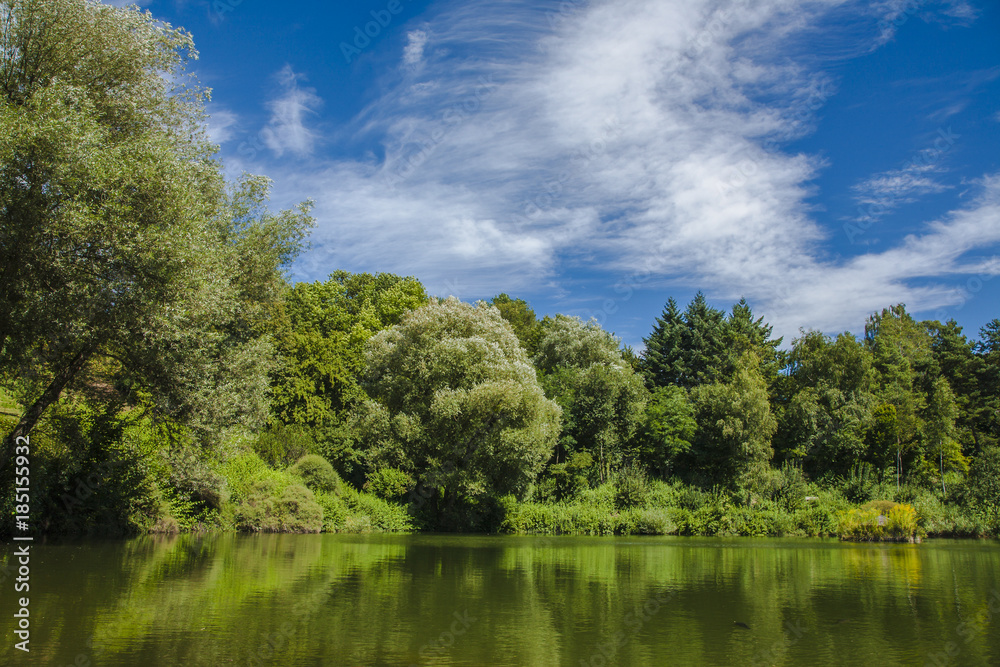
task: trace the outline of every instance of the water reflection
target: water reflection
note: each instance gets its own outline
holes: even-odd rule
[[[920,545],[853,545],[821,540],[728,540],[685,538],[556,538],[460,536],[221,535],[37,545],[33,555],[31,606],[33,630],[29,663],[10,645],[0,648],[0,662],[7,664],[84,664],[80,656],[94,665],[600,665],[865,664],[1000,665],[1000,549],[996,543],[931,542]]]

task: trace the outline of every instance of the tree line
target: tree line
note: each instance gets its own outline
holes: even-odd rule
[[[463,530],[495,530],[512,501],[566,505],[615,485],[618,506],[637,506],[652,482],[713,491],[749,505],[804,484],[865,489],[858,500],[916,487],[996,521],[1000,492],[1000,319],[990,322],[970,341],[956,322],[915,321],[901,303],[871,315],[861,336],[804,331],[786,347],[744,299],[727,311],[715,309],[700,292],[683,310],[670,298],[637,354],[595,323],[563,315],[538,317],[526,301],[504,294],[473,304],[430,296],[416,277],[336,271],[324,282],[290,284],[286,271],[308,242],[311,202],[275,214],[267,206],[269,180],[250,174],[230,183],[204,130],[206,91],[189,80],[185,67],[196,55],[190,35],[141,12],[82,0],[11,0],[0,3],[0,396],[3,406],[0,469],[4,508],[13,502],[11,455],[17,437],[33,438],[39,518],[57,529],[90,529],[105,522],[130,530],[218,525],[255,529],[327,529],[417,526]]]

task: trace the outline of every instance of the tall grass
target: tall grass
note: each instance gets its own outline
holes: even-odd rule
[[[919,529],[917,513],[913,506],[906,504],[899,504],[892,501],[872,501],[859,508],[853,508],[841,514],[838,528],[841,539],[853,541],[914,541],[918,536]]]

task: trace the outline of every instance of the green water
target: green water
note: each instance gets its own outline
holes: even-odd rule
[[[0,652],[1,664],[92,665],[701,665],[1000,665],[1000,543],[937,541],[916,545],[854,545],[825,540],[440,536],[273,535],[251,536],[223,535],[35,545],[31,565],[31,654],[15,651],[9,629]],[[7,620],[16,598],[8,578],[0,595]]]

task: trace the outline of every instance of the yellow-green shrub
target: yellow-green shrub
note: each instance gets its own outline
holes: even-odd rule
[[[839,530],[842,539],[865,541],[898,540],[911,539],[917,534],[918,524],[916,510],[909,504],[897,504],[891,501],[874,501],[859,508],[852,509],[840,515]]]

